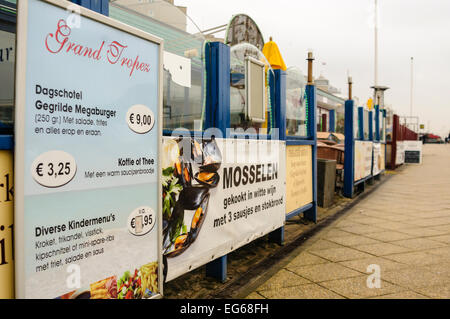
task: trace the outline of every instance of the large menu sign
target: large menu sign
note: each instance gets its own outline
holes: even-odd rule
[[[369,141],[361,141],[357,140],[359,141],[355,141],[355,158],[354,177],[354,181],[358,181],[371,175],[372,167],[372,162],[373,142]]]
[[[206,137],[200,138],[184,138],[164,137],[162,158],[163,210],[163,253],[167,263],[167,282],[230,252],[284,225],[286,200],[285,189],[285,155],[286,149],[284,141],[257,141],[211,138]]]
[[[67,9],[68,1],[51,1],[25,0],[18,3],[16,93],[15,219],[16,295],[20,298],[67,298],[116,299],[153,298],[161,295],[161,264],[160,257],[161,235],[159,165],[159,150],[161,134],[161,62],[162,44],[160,39],[75,5],[81,16]]]

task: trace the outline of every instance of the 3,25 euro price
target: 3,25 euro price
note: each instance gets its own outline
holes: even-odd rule
[[[74,157],[63,151],[54,150],[42,154],[35,159],[31,167],[31,174],[35,181],[42,186],[52,188],[60,187],[70,182],[74,177],[76,173],[76,163]]]

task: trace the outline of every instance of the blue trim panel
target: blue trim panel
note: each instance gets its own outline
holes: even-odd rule
[[[314,204],[313,203],[309,203],[311,204],[308,204],[287,214],[286,215],[286,221],[296,216],[313,208]]]
[[[364,182],[369,179],[373,177],[373,175],[370,175],[366,177],[359,180],[355,182],[354,181],[354,186],[355,186],[363,182]]]
[[[360,140],[364,140],[364,108],[362,107],[358,107],[358,122],[359,134],[357,138]]]
[[[109,17],[109,0],[69,0],[72,2],[86,8]]]
[[[336,114],[336,110],[330,110],[329,113],[329,124],[330,122],[329,128],[329,132],[335,132],[336,128],[335,129]]]
[[[14,150],[14,139],[12,135],[0,135],[0,150]]]

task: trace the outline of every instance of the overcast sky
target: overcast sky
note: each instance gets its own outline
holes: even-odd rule
[[[354,94],[363,102],[373,95],[370,86],[374,85],[374,33],[373,28],[374,0],[246,0],[176,0],[174,4],[188,7],[188,14],[201,30],[228,23],[233,14],[244,13],[253,18],[260,28],[266,42],[272,37],[279,47],[287,66],[299,66],[306,75],[306,58],[308,49],[312,49],[316,58],[314,76],[318,76],[321,72],[330,80],[331,84],[347,95],[347,71],[352,76],[354,84]],[[448,134],[450,130],[450,105],[449,101],[450,85],[449,77],[450,69],[450,0],[378,0],[379,24],[379,84],[390,87],[385,96],[385,103],[392,106],[398,115],[410,115],[410,58],[414,57],[413,115],[420,117],[420,123],[430,126],[432,131],[441,135]]]

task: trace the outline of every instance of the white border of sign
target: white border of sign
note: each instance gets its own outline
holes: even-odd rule
[[[24,180],[25,176],[24,165],[25,143],[24,139],[25,135],[25,111],[27,43],[28,0],[20,0],[18,3],[17,14],[16,49],[16,67],[15,96],[15,149],[14,178],[15,184],[14,219],[15,235],[14,233],[15,249],[15,284],[16,298],[24,298],[25,293],[24,288],[25,281],[24,254],[24,231]],[[159,156],[162,148],[162,136],[163,70],[163,40],[148,33],[115,20],[103,15],[79,6],[71,2],[60,0],[40,0],[52,5],[66,10],[73,9],[73,6],[77,6],[81,15],[82,16],[116,29],[144,39],[159,45],[159,67],[158,110],[159,114],[158,139],[158,161],[157,180],[160,181],[161,167],[161,156]],[[161,250],[162,244],[162,224],[161,201],[158,197],[157,217],[158,215],[158,278],[159,294],[151,298],[161,298],[163,294],[163,289],[162,254]],[[158,195],[162,194],[162,184],[158,183]]]

